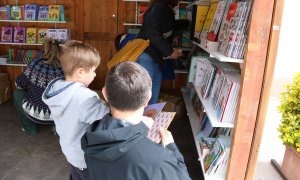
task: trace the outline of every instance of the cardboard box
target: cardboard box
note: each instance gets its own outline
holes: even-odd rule
[[[12,95],[11,91],[9,78],[7,73],[0,73],[0,105],[10,100]]]

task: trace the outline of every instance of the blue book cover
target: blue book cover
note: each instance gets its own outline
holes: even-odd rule
[[[65,21],[64,7],[64,5],[60,5],[60,21]]]
[[[41,21],[47,21],[48,19],[48,6],[40,6],[39,9],[38,16],[38,20]]]
[[[24,20],[28,20],[28,21],[32,20],[36,20],[37,18],[38,6],[35,4],[26,4],[24,7]]]

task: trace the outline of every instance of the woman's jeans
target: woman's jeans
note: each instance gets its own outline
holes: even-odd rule
[[[158,102],[158,98],[159,96],[162,79],[162,72],[159,66],[148,54],[144,53],[142,53],[138,58],[136,62],[145,68],[148,72],[152,80],[152,96],[148,104],[154,104]]]

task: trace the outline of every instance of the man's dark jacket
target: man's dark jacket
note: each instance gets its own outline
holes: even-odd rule
[[[102,120],[95,121],[87,130],[82,139],[82,148],[85,153],[85,158],[89,174],[91,180],[174,180],[190,180],[183,158],[179,151],[174,143],[169,144],[166,148],[159,144],[153,142],[147,138],[148,129],[143,122],[135,125],[129,125],[124,121],[112,118],[110,114],[107,114]]]

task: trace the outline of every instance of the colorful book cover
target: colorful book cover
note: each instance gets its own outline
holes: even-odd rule
[[[205,21],[205,23],[204,23],[202,31],[204,32],[208,32],[212,22],[214,15],[218,5],[218,2],[214,3],[212,3],[209,8]]]
[[[11,19],[14,20],[22,20],[22,13],[21,6],[12,6],[11,9]]]
[[[36,20],[37,18],[38,6],[35,4],[26,4],[24,7],[24,20],[30,21],[31,20]]]
[[[159,130],[160,128],[165,129],[167,129],[168,128],[176,113],[177,112],[161,112],[155,117],[154,122],[151,128],[148,132],[148,136],[147,137],[154,142],[159,143],[161,140],[161,136]]]
[[[65,16],[64,9],[64,5],[60,5],[60,21],[65,21]]]
[[[24,43],[26,38],[25,34],[26,32],[25,33],[25,28],[23,27],[14,27],[14,40],[12,40],[16,43]]]
[[[48,16],[48,20],[51,21],[59,21],[60,17],[60,5],[49,5],[48,14],[49,12]]]
[[[60,42],[65,42],[65,41],[70,39],[69,32],[69,30],[67,29],[58,29],[56,30],[57,34],[57,40]]]
[[[143,18],[144,14],[149,7],[149,5],[145,4],[139,4],[138,11],[139,12],[138,17],[138,23],[143,23]]]
[[[48,38],[57,39],[58,39],[57,33],[57,29],[48,29],[47,36]]]
[[[13,34],[13,28],[11,27],[2,27],[1,40],[3,42],[12,42]]]
[[[26,43],[32,43],[32,44],[36,43],[37,33],[37,29],[35,28],[27,28],[26,31]]]
[[[217,39],[217,34],[219,30],[219,29],[222,19],[224,12],[225,4],[225,0],[223,1],[219,1],[218,4],[217,8],[214,15],[211,25],[209,30],[207,39],[211,41],[216,41]]]
[[[48,28],[40,28],[38,31],[38,39],[37,43],[42,44],[45,42],[45,38],[47,37]]]
[[[0,6],[0,20],[10,20],[10,6],[8,5],[4,6]]]
[[[41,21],[48,21],[48,6],[40,6],[39,9],[38,16],[38,20]]]

